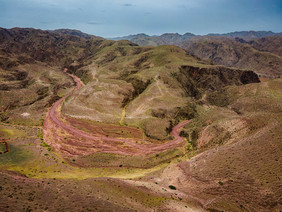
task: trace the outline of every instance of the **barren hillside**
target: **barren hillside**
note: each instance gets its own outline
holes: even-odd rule
[[[280,56],[273,53],[259,53],[248,44],[226,39],[230,45],[240,46],[241,51],[221,44],[217,39],[192,43],[188,45],[199,45],[193,54],[214,52],[214,46],[218,45],[215,58],[231,67],[235,60],[246,70],[218,65],[214,65],[207,60],[202,60],[175,46],[141,47],[129,41],[110,41],[74,30],[47,31],[30,29],[0,29],[0,119],[0,211],[153,211],[281,211],[280,170],[281,158],[281,121],[282,81],[278,79],[261,82],[257,73],[264,72],[257,69],[262,63],[270,69],[276,67],[277,72],[272,73],[279,74],[281,69]],[[256,61],[251,54],[259,55],[276,62],[268,66],[266,60]],[[243,67],[243,58],[248,55],[250,67]],[[206,42],[202,50],[201,42]],[[210,59],[207,53],[204,59]]]

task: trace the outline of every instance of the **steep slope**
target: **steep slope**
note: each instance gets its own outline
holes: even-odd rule
[[[46,109],[67,92],[74,84],[71,78],[63,74],[64,66],[71,63],[76,60],[81,60],[98,51],[105,45],[110,45],[114,43],[94,36],[87,36],[76,31],[68,30],[59,30],[54,32],[31,29],[14,28],[9,30],[1,28],[0,31],[0,94],[1,98],[0,115],[1,121],[12,121],[15,123],[21,123],[40,124]]]
[[[63,66],[70,63],[75,60],[80,60],[90,55],[94,52],[99,50],[99,48],[103,48],[103,45],[114,42],[106,41],[99,37],[82,35],[71,30],[68,31],[64,30],[47,31],[31,29],[18,28],[14,28],[9,30],[0,28],[0,47],[3,53],[9,54],[22,55],[26,57],[30,57],[36,61],[45,62],[52,66]],[[83,38],[87,37],[88,39]]]
[[[242,69],[253,70],[258,74],[267,77],[279,77],[282,73],[282,60],[280,56],[271,53],[259,51],[253,48],[249,44],[237,42],[236,40],[226,38],[212,37],[196,37],[183,42],[180,46],[184,49],[189,53],[198,57],[205,60],[208,60],[214,63],[231,67],[236,67]],[[281,46],[279,44],[278,48]]]
[[[277,55],[281,57],[282,55],[282,36],[273,36],[269,37],[265,37],[257,39],[246,41],[242,39],[237,39],[235,40],[243,43],[247,43],[257,50],[262,51],[269,52]]]

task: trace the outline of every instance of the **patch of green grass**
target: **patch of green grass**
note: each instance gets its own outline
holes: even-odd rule
[[[0,128],[0,131],[3,135],[3,137],[11,137],[15,134],[14,131],[14,130],[6,128]]]
[[[16,146],[10,143],[9,144],[9,149],[10,151],[8,153],[0,155],[0,165],[11,166],[17,166],[26,163],[26,162],[31,160],[34,158],[34,154],[26,148],[22,146]]]
[[[47,148],[51,147],[47,144],[48,143],[43,142],[41,142],[40,146]]]
[[[38,130],[37,136],[39,137],[41,141],[44,141],[43,134],[42,130]]]
[[[4,143],[0,143],[0,153],[4,153],[2,152],[6,151],[6,147],[5,147]]]
[[[26,132],[24,130],[16,129],[12,127],[8,126],[0,125],[0,134],[2,138],[11,138],[24,137],[26,136]]]
[[[109,166],[110,167],[114,166],[117,167],[121,165],[121,163],[123,167],[135,168],[133,167],[144,168],[151,168],[160,164],[166,163],[176,158],[179,158],[179,156],[183,156],[183,148],[176,148],[178,149],[173,149],[162,152],[157,154],[153,154],[140,156],[127,156],[119,155],[104,153],[97,153],[92,155],[84,156],[78,156],[76,159],[76,163],[79,164],[84,165],[88,164],[92,166],[101,167],[105,167]]]
[[[44,120],[44,118],[41,118],[40,121],[40,126],[43,126]]]

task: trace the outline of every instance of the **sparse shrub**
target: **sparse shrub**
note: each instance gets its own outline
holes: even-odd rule
[[[172,185],[169,185],[169,188],[173,190],[176,190],[176,187]]]
[[[41,141],[45,140],[43,138],[43,134],[41,130],[39,131],[38,131],[37,135],[40,139]]]
[[[44,120],[42,117],[40,120],[40,125],[43,126]]]
[[[43,141],[41,142],[40,146],[44,147],[48,149],[48,151],[51,151],[50,145],[49,145]],[[49,150],[50,149],[50,150]]]

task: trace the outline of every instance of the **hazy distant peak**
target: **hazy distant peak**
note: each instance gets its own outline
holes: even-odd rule
[[[220,34],[216,33],[207,34],[210,36],[217,36],[230,37],[234,38],[236,37],[245,38],[249,38],[251,39],[265,37],[269,36],[282,35],[282,33],[275,33],[271,31],[237,31],[233,32]]]
[[[127,40],[132,41],[134,39],[144,37],[150,37],[150,36],[144,33],[140,33],[132,35],[117,37],[113,38],[109,38],[109,40],[116,40],[114,41],[121,40]]]
[[[97,36],[92,35],[79,31],[81,30],[67,29],[57,29],[55,30],[50,30],[50,32],[59,33],[57,34],[66,35],[72,35],[81,37],[86,39],[97,38]]]
[[[135,35],[131,35],[122,37],[112,38],[112,40],[128,40],[142,46],[149,46],[168,45],[174,45],[175,43],[179,43],[184,41],[188,39],[197,36],[189,32],[182,35],[178,33],[165,33],[161,35],[156,35],[150,36],[146,34],[142,33],[137,34]]]

